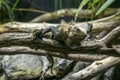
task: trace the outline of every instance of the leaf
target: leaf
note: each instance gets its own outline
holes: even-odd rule
[[[54,2],[55,6],[54,4],[55,7],[55,10],[59,9],[58,8],[58,0],[55,0]]]
[[[101,2],[100,0],[94,0],[93,3],[92,1],[90,5],[88,5],[88,9],[92,8],[94,6],[95,7],[98,3],[102,3]]]
[[[88,0],[83,0],[80,5],[76,13],[75,18],[75,22],[77,18],[80,11],[84,6],[85,5],[90,1]]]
[[[62,8],[62,0],[59,0],[59,4],[61,10]]]
[[[13,11],[19,2],[19,0],[16,0],[16,1],[13,6],[11,10]]]
[[[14,15],[13,12],[12,13],[10,7],[7,3],[3,3],[4,7],[5,5],[6,10],[8,13],[10,20],[13,20]]]
[[[104,11],[108,6],[112,4],[115,0],[107,0],[101,7],[97,12],[95,15],[97,15]]]

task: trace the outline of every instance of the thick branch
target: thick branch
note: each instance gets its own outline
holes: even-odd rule
[[[57,19],[61,17],[68,16],[73,16],[74,18],[76,11],[77,13],[77,9],[63,9],[61,10],[60,10],[53,12],[45,14],[42,15],[30,21],[31,22],[42,22],[50,20]],[[89,14],[93,12],[90,10],[81,10],[79,15],[81,18],[85,18],[85,16],[89,16],[89,18],[91,14]]]
[[[2,32],[7,32],[5,31],[9,32],[11,30],[16,30],[20,31],[31,32],[36,29],[40,29],[45,28],[51,26],[57,26],[58,24],[43,23],[25,23],[15,22],[12,22],[5,24],[1,26],[0,27],[4,29],[4,28],[8,28],[6,29]],[[92,29],[93,33],[98,33],[103,30],[107,29],[111,29],[112,27],[112,29],[119,25],[120,25],[120,13],[116,13],[116,14],[109,17],[104,18],[99,20],[92,21],[93,27],[93,31]],[[79,26],[82,24],[80,23],[76,23],[75,26]]]
[[[106,44],[110,44],[109,45],[113,43],[113,42],[116,38],[120,37],[120,26],[117,27],[113,30],[107,35],[105,37],[98,41],[102,41]]]
[[[84,41],[80,44],[83,44],[80,46],[85,47],[92,47],[90,48],[95,47],[99,47],[103,48],[107,46],[108,43],[109,45],[112,44],[113,41],[120,36],[120,26],[119,26],[117,27],[111,31],[111,32],[101,39],[100,40],[92,41]]]
[[[86,68],[78,72],[74,73],[70,76],[69,80],[87,80],[91,78],[92,78],[98,74],[102,71],[104,71],[114,66],[115,65],[120,63],[120,58],[118,57],[109,57],[100,61],[96,61]]]
[[[107,53],[105,52],[110,50],[100,51],[99,49],[89,48],[89,47],[88,43],[89,44],[93,44],[92,45],[92,47],[96,47],[96,43],[98,47],[100,45],[100,47],[103,45],[99,44],[100,43],[103,43],[99,41],[99,43],[96,41],[93,41],[93,43],[91,43],[91,41],[89,42],[88,40],[87,44],[88,45],[86,46],[86,44],[84,44],[81,45],[82,48],[80,48],[77,50],[72,50],[65,45],[62,44],[62,45],[58,42],[55,40],[43,38],[43,39],[42,41],[38,40],[37,41],[33,41],[34,35],[33,37],[32,33],[21,33],[15,32],[17,33],[13,32],[15,33],[5,33],[0,35],[0,45],[1,43],[0,47],[12,46],[16,45],[21,46],[28,46],[35,49],[37,48],[46,50],[54,52],[58,52],[67,54],[71,52],[72,53],[79,53],[79,51],[80,49],[81,53],[86,53],[90,51],[88,50],[92,50],[97,53],[98,53],[98,50],[99,50],[99,53],[105,54]],[[113,35],[109,37],[112,37],[118,35],[116,34]],[[88,49],[84,49],[84,46],[85,45],[87,48],[88,46]],[[116,50],[113,50],[108,53],[112,53]]]
[[[50,20],[57,19],[61,17],[68,16],[73,16],[74,17],[76,13],[78,10],[79,9],[61,9],[63,10],[59,10],[54,12],[44,14],[30,21],[31,22],[42,22]],[[91,18],[91,14],[93,14],[93,11],[91,10],[86,10],[82,9],[84,10],[80,10],[78,17],[79,18],[85,18],[83,19],[87,18]],[[120,9],[106,9],[103,15],[103,16],[107,16],[118,12]]]
[[[59,57],[71,60],[75,60],[78,61],[76,60],[80,61],[78,60],[82,61],[86,61],[91,62],[96,60],[100,60],[105,58],[109,56],[107,55],[99,55],[99,56],[96,54],[86,54],[88,53],[84,54],[81,52],[78,53],[80,54],[68,53],[67,57],[64,53],[54,52],[50,52],[49,54],[56,57]],[[0,55],[7,55],[22,54],[29,54],[40,55],[45,56],[47,52],[48,51],[39,49],[37,50],[31,49],[28,47],[16,46],[12,46],[10,47],[6,47],[0,48]]]

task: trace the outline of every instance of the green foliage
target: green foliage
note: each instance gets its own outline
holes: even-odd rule
[[[112,4],[115,0],[107,0],[100,8],[97,12],[96,15],[97,15],[104,11],[108,6]]]
[[[92,9],[93,13],[92,15],[94,15],[94,11],[95,9],[97,10],[96,15],[98,15],[103,12],[108,6],[111,5],[115,0],[107,0],[107,1],[106,0],[83,0],[80,5],[80,4],[75,16],[75,22],[78,16],[79,11],[82,9],[84,6],[88,4],[88,9]],[[106,2],[105,1],[106,1]],[[97,9],[98,9],[98,10]],[[93,16],[92,17],[93,17]]]
[[[80,10],[90,1],[88,0],[83,0],[81,3],[75,16],[75,22],[76,20]]]
[[[15,0],[17,1],[13,4],[12,11],[14,10],[19,2],[19,0]]]
[[[0,14],[1,12],[0,17],[2,18],[2,22],[3,20],[4,22],[8,15],[9,20],[13,20],[14,19],[14,15],[13,11],[14,9],[17,5],[19,1],[20,0],[16,0],[15,4],[13,4],[8,0],[0,0]],[[12,6],[12,7],[11,8],[11,6]]]
[[[54,0],[55,10],[60,9],[62,9],[62,0]]]

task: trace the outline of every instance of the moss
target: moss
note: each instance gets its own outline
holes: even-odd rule
[[[21,77],[24,77],[29,79],[30,78],[34,78],[39,76],[41,71],[41,69],[39,68],[33,71],[29,70],[18,69],[20,70],[17,71],[12,73],[11,76],[15,79],[17,79]]]
[[[6,77],[6,76],[7,75],[3,74],[1,75],[0,76],[0,80],[7,80]]]

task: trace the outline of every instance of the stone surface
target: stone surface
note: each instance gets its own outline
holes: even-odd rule
[[[4,56],[1,62],[2,62],[2,66],[5,72],[7,73],[8,77],[13,78],[11,79],[16,79],[23,78],[23,77],[27,79],[34,78],[39,76],[42,68],[42,61],[40,57],[35,55],[23,54],[19,55],[13,55],[7,56],[9,55]]]

